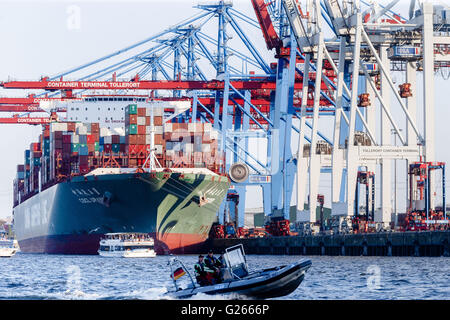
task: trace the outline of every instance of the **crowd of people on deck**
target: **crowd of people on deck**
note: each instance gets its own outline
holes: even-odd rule
[[[107,237],[110,239],[115,239],[123,241],[134,242],[139,242],[150,241],[153,239],[147,234],[114,234]]]

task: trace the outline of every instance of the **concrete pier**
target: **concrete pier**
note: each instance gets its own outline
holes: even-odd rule
[[[221,251],[228,247],[241,243],[243,244],[247,254],[302,255],[362,256],[450,256],[450,231],[423,231],[421,232],[404,232],[334,235],[299,236],[281,237],[253,238],[249,239],[215,239],[209,240],[208,247],[213,248],[215,252]]]

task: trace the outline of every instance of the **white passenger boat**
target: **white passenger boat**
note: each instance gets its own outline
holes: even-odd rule
[[[156,253],[154,250],[154,239],[148,236],[148,234],[142,233],[107,233],[100,241],[100,246],[98,252],[100,256],[107,257],[143,258],[155,257]]]
[[[0,257],[11,257],[20,250],[19,249],[17,241],[18,240],[8,239],[4,234],[0,234]]]

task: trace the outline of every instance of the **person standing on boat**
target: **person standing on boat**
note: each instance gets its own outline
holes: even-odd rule
[[[224,267],[223,266],[222,262],[213,255],[213,251],[211,249],[208,253],[207,257],[205,259],[206,266],[210,269],[214,271],[214,277],[216,281],[217,282],[221,282],[220,272],[220,268]]]
[[[215,283],[214,278],[214,270],[213,270],[209,268],[208,267],[204,261],[204,256],[199,254],[198,261],[194,266],[195,274],[197,282],[202,286],[210,285]]]

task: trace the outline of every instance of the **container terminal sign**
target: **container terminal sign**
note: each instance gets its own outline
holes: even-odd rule
[[[382,158],[387,159],[417,159],[419,156],[419,148],[415,147],[399,146],[401,147],[391,146],[359,146],[359,154],[360,160],[374,160]]]
[[[47,83],[48,87],[60,88],[64,88],[68,87],[72,88],[89,89],[135,89],[140,87],[140,82],[119,82],[97,81],[51,81]]]

